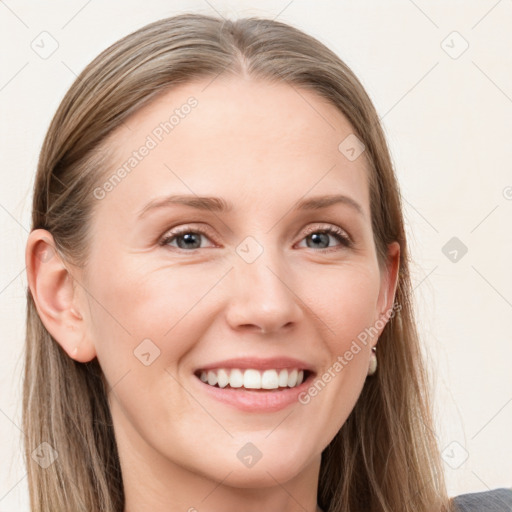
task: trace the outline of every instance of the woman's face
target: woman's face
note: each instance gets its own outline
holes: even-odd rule
[[[235,78],[217,78],[180,85],[135,114],[110,138],[116,154],[112,169],[96,190],[91,257],[80,301],[86,330],[83,343],[93,346],[110,388],[109,398],[126,483],[150,472],[154,482],[164,475],[194,475],[238,487],[266,487],[307,474],[317,477],[321,453],[350,415],[366,380],[371,348],[379,337],[361,335],[378,321],[393,304],[399,247],[391,247],[389,272],[380,273],[372,233],[366,160],[347,120],[331,105],[312,92],[285,85]],[[246,386],[256,386],[249,376],[263,376],[263,382],[278,382],[279,390],[211,386],[200,379],[201,369],[229,369],[215,374],[225,383],[226,376],[246,376]],[[307,368],[310,376],[300,387],[281,390],[287,375],[292,383],[294,370]],[[351,199],[314,205],[308,200],[341,194]]]

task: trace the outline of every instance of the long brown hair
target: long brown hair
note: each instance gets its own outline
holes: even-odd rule
[[[66,93],[50,125],[41,150],[35,182],[32,211],[32,229],[45,228],[53,235],[56,248],[65,260],[86,269],[90,233],[88,229],[94,205],[93,191],[110,165],[107,137],[131,115],[159,94],[180,83],[225,73],[288,83],[294,87],[308,89],[327,99],[347,117],[364,146],[368,163],[372,225],[379,264],[384,268],[388,244],[397,240],[401,246],[399,278],[395,299],[401,309],[388,321],[378,343],[378,372],[366,381],[360,397],[344,425],[322,453],[317,502],[327,512],[447,512],[450,508],[439,450],[433,428],[428,370],[422,356],[413,311],[409,264],[400,193],[384,136],[375,108],[358,79],[342,60],[322,43],[287,24],[261,18],[230,20],[190,13],[153,22],[113,44],[88,65]],[[25,434],[25,454],[32,511],[123,512],[124,504],[122,476],[102,371],[96,359],[84,364],[69,358],[45,328],[37,312],[31,292],[27,288],[26,347],[23,398],[23,423]],[[44,441],[58,451],[58,459],[46,469],[35,463],[31,454]]]

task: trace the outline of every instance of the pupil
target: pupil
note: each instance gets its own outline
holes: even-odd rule
[[[184,244],[177,243],[180,247],[180,248],[193,246],[195,243],[196,247],[198,240],[194,233],[187,233],[180,236],[177,240],[183,240]],[[325,233],[314,233],[310,235],[311,240],[316,244],[324,242],[328,247],[329,240],[329,236]]]
[[[323,240],[327,245],[328,247],[329,238],[328,240],[328,235],[324,233],[312,233],[314,234],[310,235],[312,240],[316,243]]]
[[[177,244],[181,247],[179,248],[187,247],[191,247],[194,243],[195,242],[197,245],[197,240],[198,239],[194,240],[195,236],[195,235],[190,233],[186,233],[186,234],[181,235],[179,239],[178,240],[182,239],[186,243],[182,244]],[[195,248],[197,247],[192,247]]]

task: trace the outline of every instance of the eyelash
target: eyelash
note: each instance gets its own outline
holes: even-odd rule
[[[355,245],[343,229],[333,226],[322,227],[314,226],[307,229],[302,240],[313,233],[322,233],[331,235],[337,239],[344,248],[351,248]],[[187,226],[169,232],[160,240],[159,245],[166,246],[180,236],[188,233],[200,234],[210,239],[210,236],[208,232],[204,230]],[[331,252],[334,250],[339,250],[338,246],[325,248],[319,249],[317,250],[321,252]],[[172,247],[175,249],[186,252],[192,252],[201,248],[196,248],[188,250],[177,247]]]

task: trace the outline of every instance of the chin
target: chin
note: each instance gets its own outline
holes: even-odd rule
[[[255,489],[268,487],[272,487],[290,480],[298,474],[297,466],[291,463],[286,468],[282,467],[282,461],[274,465],[268,462],[266,466],[260,465],[263,462],[261,461],[251,468],[237,467],[226,468],[226,475],[232,471],[223,483],[232,487],[238,488]],[[216,472],[214,478],[219,479],[219,472]]]
[[[217,480],[224,477],[229,474],[224,482],[227,485],[238,488],[259,488],[275,486],[277,482],[282,483],[290,480],[306,467],[307,461],[305,456],[299,459],[296,454],[289,453],[289,457],[283,457],[283,449],[276,448],[268,451],[267,456],[263,452],[259,460],[247,461],[247,466],[243,461],[243,451],[239,458],[236,453],[240,450],[238,448],[234,454],[234,459],[227,460],[219,454],[219,456],[212,459],[215,461],[215,467],[213,471],[208,472],[213,479]]]

